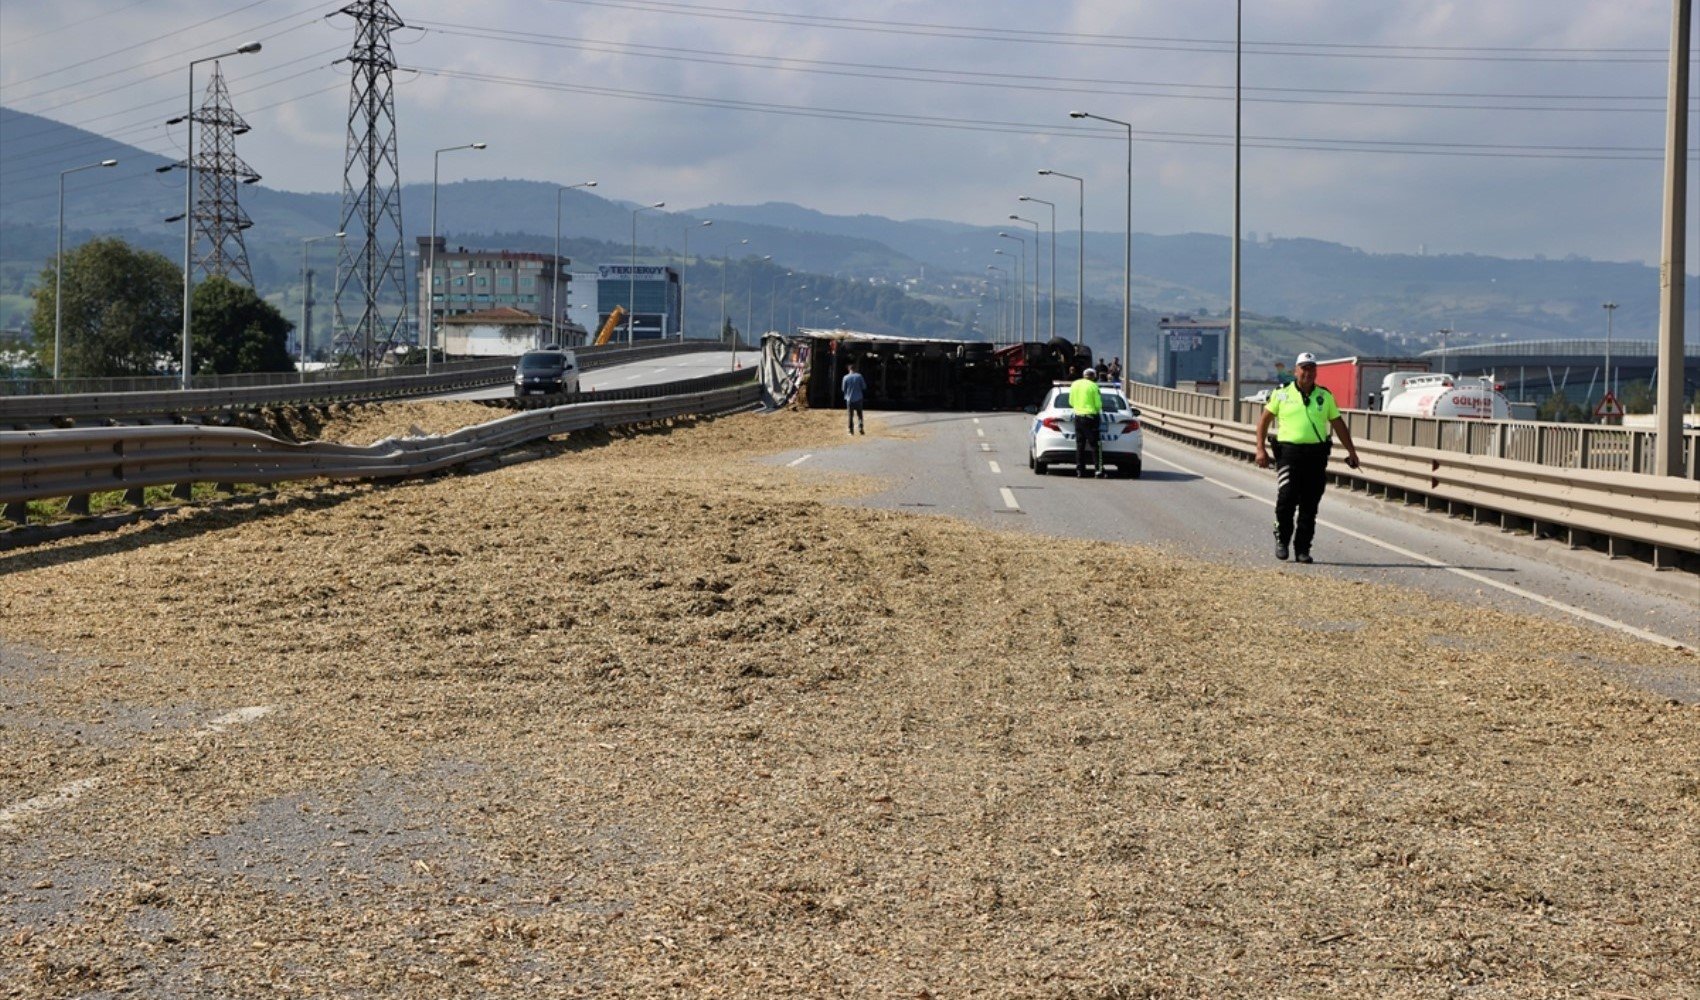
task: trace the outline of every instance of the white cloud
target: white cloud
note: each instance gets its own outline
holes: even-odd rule
[[[993,221],[1016,209],[1018,194],[1051,195],[1067,220],[1073,192],[1032,175],[1042,165],[1087,176],[1088,226],[1115,231],[1122,221],[1123,144],[1068,135],[1072,106],[1128,120],[1142,131],[1198,134],[1201,144],[1141,141],[1135,145],[1136,226],[1158,232],[1225,231],[1230,223],[1232,103],[1232,0],[1130,3],[1126,0],[986,0],[970,5],[933,0],[795,1],[744,5],[742,0],[689,0],[717,18],[561,0],[412,1],[396,4],[405,21],[531,33],[540,44],[467,37],[457,28],[397,35],[402,65],[532,82],[507,86],[451,76],[397,74],[402,171],[408,181],[429,177],[432,147],[484,138],[490,155],[456,161],[454,177],[507,176],[566,182],[597,176],[605,196],[683,206],[789,200],[831,212]],[[1658,237],[1659,162],[1428,154],[1483,144],[1475,153],[1513,153],[1504,146],[1548,146],[1550,154],[1662,146],[1662,101],[1607,100],[1629,96],[1661,98],[1669,16],[1665,0],[1510,0],[1489,4],[1422,0],[1266,0],[1246,5],[1245,132],[1290,147],[1324,139],[1424,143],[1406,154],[1247,147],[1246,227],[1388,249],[1429,246],[1502,253],[1647,258]],[[0,7],[0,101],[113,135],[132,125],[137,142],[164,153],[170,138],[151,124],[178,112],[186,62],[247,33],[265,36],[265,52],[226,63],[233,92],[254,127],[240,151],[275,187],[329,191],[340,184],[346,69],[325,66],[350,40],[347,18],[322,18],[337,5],[276,0],[243,10],[212,0],[127,5],[19,0]],[[689,105],[692,99],[1018,123],[1054,128],[1059,136],[926,128]],[[884,79],[949,69],[1009,88]],[[1532,47],[1640,50],[1645,62],[1599,62],[1599,54],[1533,53]],[[1583,94],[1570,111],[1508,110],[1552,105],[1549,94]],[[1387,105],[1472,103],[1506,106],[1493,111]],[[760,56],[820,60],[836,66],[775,66]],[[588,89],[659,93],[672,102],[584,92]],[[927,29],[927,24],[974,27],[978,40]],[[759,14],[770,10],[841,20],[812,22]],[[126,52],[126,39],[167,38]],[[1424,97],[1420,94],[1507,95],[1500,98]],[[43,75],[84,59],[90,66]]]

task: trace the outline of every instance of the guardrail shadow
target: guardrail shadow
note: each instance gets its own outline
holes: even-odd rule
[[[275,489],[167,507],[144,508],[120,514],[101,515],[58,524],[15,529],[0,539],[0,578],[22,571],[67,565],[86,559],[138,551],[154,546],[296,513],[328,510],[377,490],[403,485],[404,480],[395,479],[353,483],[312,483],[283,494]],[[111,534],[114,528],[146,521],[154,522],[149,530],[118,536]],[[76,543],[43,548],[44,543],[80,538]]]

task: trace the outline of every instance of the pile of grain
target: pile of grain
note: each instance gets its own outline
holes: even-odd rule
[[[115,536],[0,555],[0,633],[63,655],[5,677],[0,806],[93,776],[99,787],[0,834],[0,980],[11,995],[388,996],[1628,997],[1694,996],[1700,987],[1700,711],[1618,686],[1587,667],[1590,658],[1692,671],[1692,657],[1577,629],[1319,577],[1309,585],[1314,616],[1285,611],[1288,578],[1119,548],[992,532],[946,520],[839,506],[844,482],[745,461],[784,448],[821,448],[841,439],[837,412],[738,417],[553,444],[554,456],[482,474],[376,487],[297,490],[253,510],[201,511]],[[276,706],[265,719],[208,735],[204,719],[246,704]],[[1083,596],[1073,582],[1082,564],[1120,585]]]

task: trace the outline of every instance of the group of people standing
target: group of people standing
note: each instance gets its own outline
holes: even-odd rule
[[[1317,364],[1313,352],[1303,352],[1295,359],[1293,380],[1270,393],[1256,430],[1255,458],[1257,466],[1268,469],[1272,461],[1265,440],[1272,424],[1275,429],[1273,461],[1277,476],[1276,516],[1274,526],[1276,559],[1313,563],[1311,552],[1319,503],[1326,486],[1326,468],[1335,434],[1347,450],[1346,465],[1355,470],[1360,464],[1354,441],[1330,390],[1316,384]],[[1068,395],[1075,423],[1076,477],[1104,477],[1100,438],[1102,399],[1097,369],[1089,367],[1075,373]],[[851,434],[865,433],[863,410],[866,393],[866,380],[851,363],[841,384]],[[1122,371],[1120,359],[1115,357],[1103,372],[1106,381],[1119,383]],[[1089,458],[1096,467],[1088,472]]]

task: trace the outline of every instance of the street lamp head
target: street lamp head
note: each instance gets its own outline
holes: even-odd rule
[[[116,166],[118,162],[116,159],[107,159],[100,162],[100,167],[109,167]]]
[[[340,238],[345,238],[347,234],[343,231],[340,231],[333,234],[335,238],[342,239]]]
[[[164,218],[162,222],[166,224],[175,223],[184,219],[185,215],[181,213]]]
[[[1043,176],[1047,176],[1051,175],[1055,172],[1050,169],[1041,169],[1037,171],[1037,175]]]
[[[700,227],[709,227],[713,225],[713,220],[705,220],[700,223]]]
[[[178,116],[167,120],[166,125],[170,126],[182,123],[187,120],[187,116]]]
[[[487,143],[480,141],[476,141],[470,144],[470,148],[477,150],[483,150],[487,148]]]
[[[1018,200],[1022,202],[1027,202],[1033,200],[1028,196],[1019,196]]]
[[[1070,111],[1068,116],[1072,119],[1080,119],[1088,117],[1090,116],[1087,112],[1079,111]]]
[[[261,42],[256,41],[245,44],[236,50],[236,54],[251,54],[261,51],[262,47]]]
[[[665,207],[665,202],[657,202],[649,206],[650,208],[659,209]]]
[[[598,186],[598,182],[595,180],[588,180],[590,181],[583,182],[581,186],[594,188]]]

